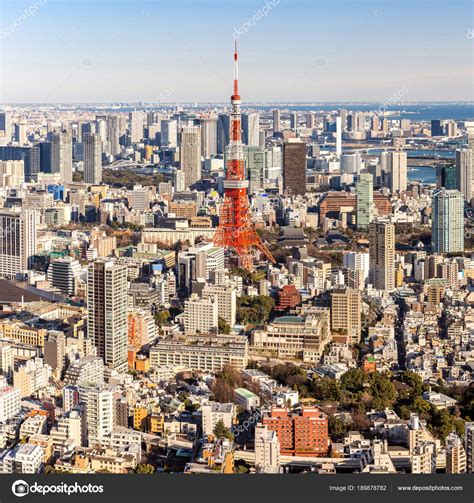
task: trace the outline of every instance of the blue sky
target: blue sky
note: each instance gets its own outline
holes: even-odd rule
[[[239,42],[241,93],[245,101],[384,101],[405,87],[407,101],[474,100],[474,35],[473,2],[469,0],[186,0],[125,1],[121,0],[0,0],[0,102],[78,102],[159,101],[161,96],[170,96],[169,101],[227,101],[231,92],[233,34],[240,30]],[[264,7],[267,1],[268,16],[262,16],[243,34],[242,27]],[[21,21],[22,12],[36,2],[36,13]]]

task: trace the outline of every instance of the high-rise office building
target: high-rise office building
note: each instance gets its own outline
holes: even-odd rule
[[[432,244],[434,253],[455,253],[464,251],[464,197],[458,190],[448,190],[444,188],[440,188],[433,193],[432,202]]]
[[[273,132],[280,132],[281,130],[281,113],[280,109],[274,109],[273,112]]]
[[[369,252],[370,258],[369,281],[377,290],[384,290],[391,293],[395,288],[395,226],[391,223],[380,221],[370,223]]]
[[[357,182],[356,183],[356,223],[358,229],[367,229],[372,219],[374,203],[373,202],[373,176],[369,173],[361,173]]]
[[[98,184],[102,183],[102,145],[103,145],[101,136],[97,133],[84,134],[84,179],[85,183]]]
[[[198,182],[201,178],[201,132],[199,126],[184,126],[181,131],[180,154],[180,161],[181,169],[185,176],[185,183],[188,188]]]
[[[30,181],[41,169],[41,150],[39,145],[30,147],[12,146],[0,146],[0,160],[22,160],[24,163],[24,174],[26,181]],[[47,160],[50,164],[50,159],[45,154],[45,163]],[[48,143],[46,144],[39,144],[42,145],[52,145]]]
[[[201,129],[201,154],[206,160],[216,155],[217,151],[217,118],[213,117],[207,117],[205,118],[201,118],[199,122]]]
[[[258,189],[262,189],[264,186],[265,162],[265,151],[262,147],[256,146],[244,146],[243,148],[245,160],[246,174],[249,181],[249,194],[253,193]]]
[[[11,113],[7,111],[3,112],[0,112],[0,136],[4,136],[6,138],[7,142],[10,141],[12,134],[12,130]]]
[[[402,151],[391,151],[388,158],[389,180],[390,180],[389,185],[390,190],[392,193],[403,192],[407,190],[407,153]]]
[[[342,150],[342,121],[341,117],[337,117],[336,120],[336,155],[339,160],[341,158]]]
[[[436,136],[444,136],[444,129],[440,119],[435,119],[431,121],[431,135],[435,137]]]
[[[120,123],[119,116],[115,115],[107,115],[106,120],[106,133],[107,141],[104,147],[104,152],[114,156],[118,155],[121,151],[120,140],[121,133],[120,132]]]
[[[284,190],[291,194],[295,195],[299,194],[303,196],[306,192],[306,144],[300,140],[294,139],[288,139],[283,146],[283,182]]]
[[[249,114],[242,114],[242,140],[244,145],[251,146],[259,146],[259,136],[260,128],[259,123],[260,117],[258,113],[251,113]]]
[[[68,184],[72,183],[73,176],[72,169],[72,136],[70,131],[60,131],[52,134],[51,149],[51,172],[60,174],[61,183]]]
[[[230,140],[230,114],[218,114],[217,133],[217,154],[224,154]]]
[[[25,124],[15,124],[15,141],[21,146],[27,144],[27,125]]]
[[[474,156],[473,150],[467,148],[465,149],[460,149],[456,150],[456,189],[460,191],[463,195],[465,200],[469,203],[474,196]]]
[[[143,139],[144,135],[144,127],[145,113],[141,111],[133,111],[129,113],[130,133],[130,141],[133,143],[139,143]]]
[[[1,209],[0,214],[0,276],[13,280],[15,279],[18,273],[28,270],[30,266],[31,258],[36,252],[37,227],[38,215],[36,211],[32,210],[17,211],[13,209]]]
[[[176,148],[178,143],[178,126],[177,121],[173,120],[163,120],[161,124],[161,141],[160,143],[162,147],[172,148]]]
[[[88,270],[88,337],[92,339],[97,349],[98,356],[102,357],[105,363],[109,368],[123,371],[127,369],[128,328],[127,323],[127,267],[123,265],[116,265],[112,260],[102,259],[90,264]]]
[[[315,129],[316,123],[316,117],[314,113],[315,112],[308,112],[306,116],[306,126],[307,128],[312,130]]]
[[[452,165],[439,165],[437,168],[437,182],[438,188],[443,187],[450,190],[457,190],[457,171],[456,166]]]
[[[296,112],[291,112],[290,115],[290,129],[293,130],[297,130],[298,126],[298,113]]]

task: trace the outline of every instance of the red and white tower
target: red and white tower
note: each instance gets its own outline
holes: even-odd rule
[[[238,63],[237,42],[235,42],[234,63],[234,90],[231,99],[232,106],[230,128],[230,140],[228,148],[226,178],[224,182],[225,195],[223,205],[221,209],[218,228],[214,238],[214,243],[227,249],[235,251],[239,258],[241,266],[247,269],[252,269],[255,251],[260,251],[270,262],[275,262],[270,252],[258,235],[252,222],[247,190],[249,183],[245,178],[244,156],[242,145],[241,114],[241,100],[238,89]]]

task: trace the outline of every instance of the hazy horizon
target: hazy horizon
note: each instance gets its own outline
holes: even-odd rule
[[[123,103],[156,102],[161,96],[170,97],[164,103],[226,103],[231,93],[233,40],[237,37],[239,44],[241,94],[244,103],[337,103],[378,102],[386,100],[404,88],[408,89],[402,102],[474,102],[472,2],[468,0],[397,1],[388,4],[375,0],[334,0],[329,3],[318,0],[242,0],[238,3],[213,0],[150,1],[74,0],[3,0],[1,4],[0,51],[2,77],[0,100],[4,104],[67,103]],[[35,5],[31,16],[24,13]]]

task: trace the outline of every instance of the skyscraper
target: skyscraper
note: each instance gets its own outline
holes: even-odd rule
[[[447,189],[453,190],[457,190],[457,168],[453,165],[441,165],[437,167],[438,188],[443,187]]]
[[[474,153],[471,149],[468,148],[464,149],[460,149],[456,150],[456,189],[460,191],[463,195],[465,199],[469,204],[474,195],[473,185],[474,163]]]
[[[52,134],[51,161],[51,169],[52,173],[60,173],[60,181],[65,184],[72,183],[72,136],[70,131],[60,131]]]
[[[253,113],[249,114],[242,114],[242,124],[243,144],[250,146],[259,146],[259,121],[260,117],[258,113]]]
[[[31,258],[36,252],[37,226],[38,216],[36,211],[30,210],[18,211],[14,209],[1,209],[0,214],[0,276],[13,280],[15,279],[17,274],[21,272],[29,269]]]
[[[280,132],[281,130],[281,111],[278,109],[274,109],[273,112],[273,132]]]
[[[163,120],[161,124],[161,143],[160,141],[162,147],[173,148],[177,148],[177,131],[178,133],[177,121],[173,120]]]
[[[102,180],[102,141],[101,136],[97,133],[89,133],[84,135],[84,181],[87,183],[96,184],[100,184]]]
[[[88,270],[88,301],[87,305],[88,311],[88,336],[93,342],[97,349],[98,356],[102,357],[107,367],[121,371],[126,371],[127,365],[128,328],[127,323],[127,267],[123,265],[116,265],[112,260],[102,259],[90,264]]]
[[[224,154],[226,148],[229,143],[230,139],[230,114],[218,114],[217,133],[217,154]]]
[[[337,117],[336,120],[336,155],[339,160],[341,158],[342,150],[342,121],[341,117]]]
[[[139,143],[143,139],[144,133],[144,124],[145,116],[144,112],[140,111],[133,111],[129,113],[130,133],[130,139],[132,143]]]
[[[369,173],[361,173],[356,184],[356,221],[358,229],[367,229],[371,221],[374,203],[373,202],[373,176]]]
[[[295,195],[299,194],[303,196],[306,192],[306,144],[298,139],[288,139],[283,146],[283,179],[284,189],[290,193]]]
[[[243,146],[246,168],[246,172],[249,182],[249,193],[252,194],[258,189],[262,189],[264,185],[265,163],[265,151],[262,147],[256,146]]]
[[[298,113],[296,112],[291,112],[290,115],[290,129],[295,130],[298,128]]]
[[[119,117],[116,115],[108,115],[106,118],[106,130],[107,142],[103,150],[113,156],[119,155],[121,149],[120,144],[120,130]]]
[[[217,118],[213,117],[206,117],[200,119],[201,133],[201,154],[205,159],[209,159],[212,156],[216,155],[217,151]]]
[[[198,182],[201,178],[201,132],[199,126],[184,126],[181,131],[180,154],[180,161],[181,169],[185,176],[185,183],[188,188]]]
[[[4,112],[0,112],[0,135],[6,137],[8,143],[9,140],[10,141],[12,133],[12,129],[11,116],[10,112],[6,111]]]
[[[432,202],[432,244],[434,253],[455,253],[464,251],[464,197],[458,190],[448,190],[444,188],[440,188],[433,193]]]
[[[391,293],[395,288],[395,226],[391,223],[380,221],[370,223],[369,252],[370,259],[369,282],[378,290],[384,290]]]
[[[308,112],[306,116],[306,127],[311,130],[315,128],[316,123],[315,119],[315,115],[314,112]]]
[[[393,193],[399,192],[403,192],[407,190],[407,153],[402,151],[390,151],[389,154],[388,160],[390,191]]]
[[[433,119],[435,120],[431,120],[431,135],[434,136],[444,136],[444,129],[439,119]]]

